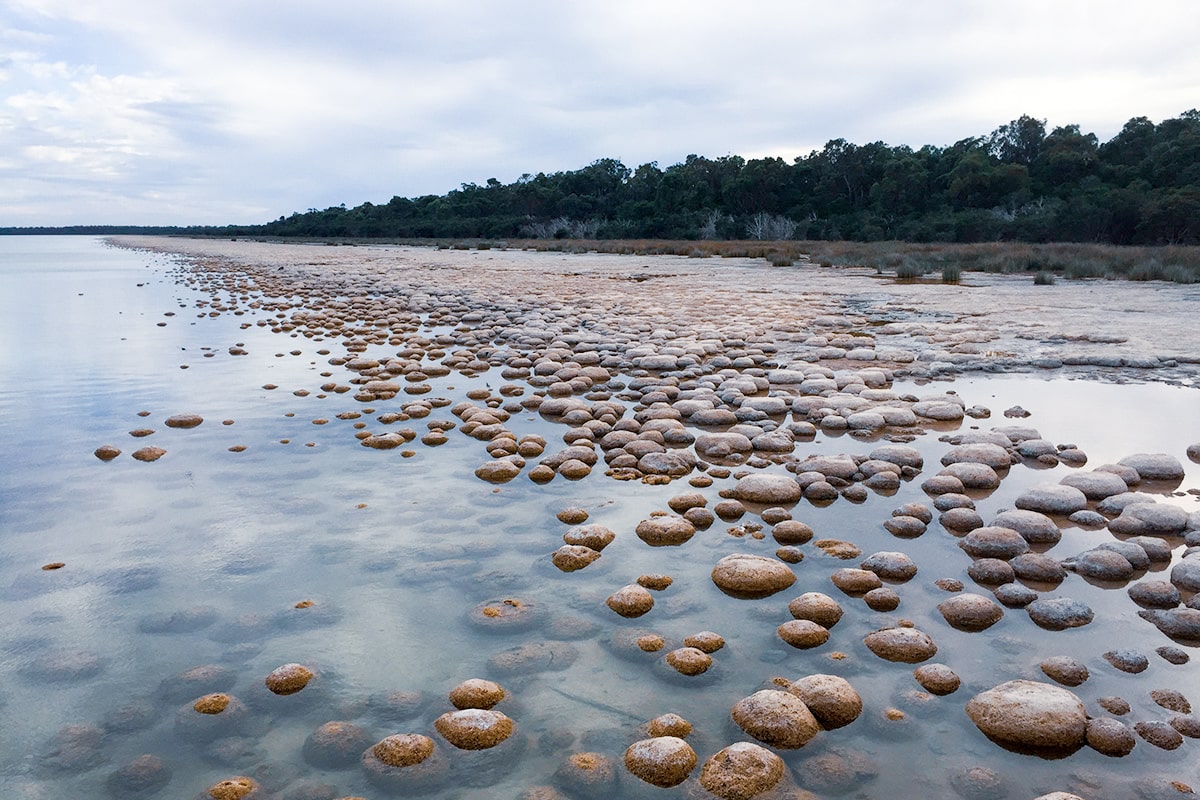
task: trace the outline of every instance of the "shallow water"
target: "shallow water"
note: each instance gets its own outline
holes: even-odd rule
[[[320,384],[348,376],[317,349],[342,353],[338,343],[276,333],[256,324],[268,311],[209,314],[208,296],[184,283],[187,274],[167,256],[114,249],[87,238],[0,238],[0,494],[0,705],[0,783],[8,797],[99,797],[109,773],[145,752],[160,755],[173,771],[162,797],[191,797],[231,774],[253,774],[280,797],[297,796],[304,780],[331,784],[339,795],[383,796],[355,766],[338,772],[310,767],[300,755],[305,736],[328,719],[356,720],[376,740],[394,732],[431,732],[451,688],[468,677],[489,677],[505,686],[524,750],[482,769],[480,754],[452,754],[459,768],[437,797],[517,797],[528,787],[550,783],[569,754],[592,750],[619,762],[641,722],[674,711],[696,726],[689,740],[701,760],[744,735],[729,720],[729,707],[776,677],[830,672],[847,678],[864,697],[863,717],[784,755],[796,782],[819,796],[954,796],[953,780],[969,767],[986,766],[1005,778],[995,797],[1028,797],[1057,788],[1092,798],[1129,798],[1134,782],[1149,778],[1197,783],[1194,739],[1170,753],[1141,742],[1130,756],[1112,760],[1086,748],[1058,762],[1007,752],[983,737],[962,711],[970,696],[1005,680],[1042,677],[1037,664],[1050,655],[1072,655],[1088,665],[1093,677],[1075,690],[1093,714],[1099,697],[1119,694],[1133,706],[1127,722],[1170,718],[1148,695],[1153,688],[1174,688],[1200,704],[1197,662],[1173,667],[1153,652],[1170,641],[1138,617],[1123,587],[1099,587],[1071,573],[1057,591],[1093,606],[1096,623],[1052,634],[1015,609],[983,634],[950,629],[934,608],[946,595],[933,580],[966,577],[970,560],[935,522],[921,538],[899,541],[881,527],[894,507],[928,499],[915,479],[890,496],[791,509],[821,537],[846,539],[867,553],[902,549],[921,567],[893,614],[878,614],[834,589],[827,577],[843,563],[808,545],[793,588],[762,601],[736,600],[721,593],[708,577],[713,564],[729,552],[774,553],[773,540],[730,536],[720,521],[682,547],[648,548],[632,533],[636,524],[689,487],[616,482],[597,471],[581,481],[536,486],[523,476],[497,489],[471,474],[486,456],[479,443],[454,431],[440,448],[413,443],[413,457],[361,447],[340,413],[364,409],[350,394],[321,396]],[[949,448],[937,435],[974,426],[1028,424],[1056,443],[1076,443],[1096,466],[1136,452],[1172,452],[1189,470],[1181,489],[1200,487],[1200,467],[1182,457],[1186,445],[1200,440],[1197,390],[1168,386],[991,377],[894,389],[919,393],[952,389],[993,417],[928,433],[913,442],[931,466]],[[179,673],[206,663],[228,667],[232,693],[249,707],[242,739],[213,746],[176,729],[176,712],[207,691],[177,686]],[[909,665],[882,662],[862,645],[863,635],[903,617],[931,635],[965,686],[946,698],[920,696]],[[847,609],[826,646],[800,652],[776,638],[790,599],[810,589],[829,593]],[[618,534],[599,562],[566,575],[548,563],[566,528],[553,514],[575,504]],[[671,645],[700,630],[718,631],[727,641],[708,673],[689,680],[660,663]],[[604,597],[647,572],[675,578],[647,616],[625,621],[604,607]],[[1030,485],[1057,481],[1071,469],[1016,465],[998,490],[975,501],[985,522]],[[507,597],[527,603],[537,618],[528,631],[493,631],[472,610]],[[312,666],[319,678],[296,696],[275,698],[261,686],[265,674],[288,661]],[[105,725],[99,745],[73,761],[55,750],[54,735],[68,724]],[[499,379],[454,374],[429,380],[431,395],[456,402]],[[540,659],[515,673],[497,669],[492,657],[529,642],[550,643]],[[874,444],[823,433],[795,453],[866,453]],[[1067,525],[1053,555],[1063,559],[1112,536]],[[1147,654],[1151,668],[1132,676],[1109,667],[1100,654],[1118,646]],[[541,433],[555,447],[565,428],[528,411],[508,423],[518,434]],[[422,710],[404,720],[389,715],[381,697],[395,691],[423,693]],[[672,790],[653,790],[618,768],[621,795],[686,796],[696,780]],[[670,643],[658,655],[635,651],[620,634],[656,631]],[[113,714],[137,702],[147,709],[139,730],[121,730]],[[201,413],[205,423],[189,431],[164,426],[168,415]],[[138,463],[128,453],[150,443],[168,451],[157,463]],[[446,407],[402,424],[423,432],[429,420],[455,419]],[[116,444],[125,454],[108,464],[91,455],[100,444]],[[1018,403],[1033,413],[1027,420],[1005,420],[1002,411]],[[730,479],[701,490],[713,504]],[[1195,512],[1195,495],[1167,499]]]

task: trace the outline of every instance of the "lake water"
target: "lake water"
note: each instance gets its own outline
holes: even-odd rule
[[[1055,762],[1009,752],[984,738],[962,711],[970,696],[1005,680],[1043,677],[1037,663],[1052,655],[1073,656],[1089,666],[1092,678],[1075,690],[1093,715],[1100,697],[1119,695],[1133,707],[1124,722],[1170,719],[1149,697],[1153,689],[1176,689],[1200,705],[1198,661],[1173,666],[1154,652],[1171,642],[1139,617],[1123,586],[1096,586],[1071,573],[1056,592],[1084,601],[1097,612],[1092,625],[1055,633],[1038,628],[1017,608],[982,634],[952,630],[934,608],[948,596],[933,580],[956,577],[986,596],[966,575],[970,559],[936,523],[918,539],[898,540],[881,527],[891,510],[909,501],[930,503],[916,479],[861,503],[797,504],[791,512],[823,538],[845,539],[869,553],[903,549],[920,567],[895,612],[881,615],[834,589],[827,577],[841,562],[808,545],[791,590],[755,602],[726,597],[708,579],[713,563],[730,552],[774,553],[772,538],[732,537],[721,520],[682,547],[649,548],[633,534],[636,524],[690,486],[618,483],[596,470],[582,481],[535,485],[523,477],[497,488],[473,477],[485,456],[478,442],[453,430],[438,448],[413,442],[411,457],[362,447],[352,434],[365,404],[319,387],[348,377],[320,348],[345,356],[338,343],[274,332],[258,322],[273,315],[244,301],[220,314],[171,257],[117,249],[91,238],[1,237],[0,247],[0,554],[0,789],[13,798],[100,797],[111,790],[110,775],[144,753],[160,756],[171,773],[165,787],[138,796],[194,798],[223,778],[251,774],[277,798],[384,797],[357,765],[319,769],[302,756],[305,740],[323,722],[346,719],[365,728],[372,742],[396,732],[430,734],[453,686],[473,676],[497,680],[512,696],[500,706],[519,726],[500,757],[447,750],[452,771],[431,797],[519,797],[533,786],[556,786],[563,796],[692,797],[700,769],[678,789],[654,789],[625,772],[620,759],[642,723],[670,711],[690,720],[699,761],[745,736],[728,718],[731,705],[780,677],[832,672],[849,680],[864,698],[860,719],[783,755],[795,783],[821,797],[1029,797],[1059,789],[1092,799],[1152,796],[1170,780],[1200,785],[1195,739],[1170,752],[1140,741],[1130,756],[1112,759],[1086,748]],[[1045,438],[1080,446],[1095,466],[1138,452],[1169,452],[1188,468],[1181,489],[1200,487],[1200,467],[1183,459],[1184,447],[1200,440],[1200,396],[1195,388],[1023,377],[893,387],[919,394],[951,389],[994,412],[991,420],[965,420],[962,428],[1012,424],[1000,412],[1020,403]],[[862,643],[863,636],[903,617],[931,635],[965,685],[947,698],[920,694],[910,666],[878,660]],[[804,591],[826,591],[847,609],[826,646],[796,651],[775,636],[790,599]],[[618,534],[599,561],[578,573],[560,573],[548,560],[567,528],[554,514],[575,505]],[[611,592],[649,572],[675,579],[646,617],[622,620],[603,605]],[[727,640],[705,675],[684,679],[661,661],[684,637],[707,629]],[[999,490],[976,498],[985,521],[1029,486],[1059,480],[1070,468],[1014,465]],[[238,697],[246,711],[226,728],[196,729],[191,701],[216,690]],[[588,790],[556,772],[579,751],[612,758],[616,782]],[[295,661],[318,673],[310,687],[286,698],[267,693],[262,680],[274,668]],[[429,379],[433,396],[455,403],[498,379],[454,373]],[[1068,525],[1052,555],[1064,559],[1113,536]],[[530,609],[529,626],[494,625],[479,609],[515,598]],[[795,453],[867,453],[872,444],[822,433]],[[517,432],[543,435],[554,450],[566,428],[527,411],[508,423]],[[1136,676],[1112,669],[1100,655],[1116,647],[1145,653],[1151,666]],[[941,430],[913,441],[931,465],[948,449]],[[975,766],[994,770],[1003,780],[989,789],[964,785],[963,773]],[[640,631],[658,632],[669,644],[659,653],[642,653],[630,641]],[[203,415],[199,428],[167,428],[165,418],[183,412]],[[428,420],[456,420],[447,405],[405,424],[424,432]],[[159,461],[143,464],[128,455],[147,444],[167,450]],[[107,464],[92,453],[106,443],[125,452]],[[1162,498],[1196,512],[1196,495]],[[1145,579],[1165,579],[1169,566],[1157,563]],[[713,504],[727,481],[701,490]]]

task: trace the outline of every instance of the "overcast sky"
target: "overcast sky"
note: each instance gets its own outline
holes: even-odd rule
[[[0,225],[257,223],[310,208],[444,192],[465,182],[512,181],[523,173],[577,169],[600,157],[668,166],[690,154],[797,157],[840,137],[856,142],[941,146],[984,133],[1027,112],[1053,126],[1076,123],[1107,141],[1130,117],[1168,118],[1200,105],[1200,8],[1194,0],[1035,0],[779,1],[635,0],[473,0],[0,0]]]

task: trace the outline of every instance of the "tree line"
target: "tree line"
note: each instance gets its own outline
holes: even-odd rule
[[[704,157],[695,155],[662,170],[654,161],[632,168],[606,157],[575,171],[527,174],[509,185],[492,178],[483,184],[467,183],[443,195],[392,198],[389,202],[296,213],[244,232],[282,236],[344,237],[706,239],[904,240],[917,242],[1048,241],[1101,242],[1116,244],[1200,244],[1200,111],[1192,110],[1157,124],[1145,117],[1130,119],[1116,136],[1104,143],[1074,124],[1046,130],[1046,122],[1024,115],[983,136],[967,138],[946,147],[927,145],[919,149],[876,142],[858,145],[839,138],[789,164],[781,158]]]
[[[789,163],[780,158],[706,157],[695,155],[662,170],[655,161],[631,169],[614,158],[602,158],[578,170],[524,175],[508,185],[492,177],[483,184],[467,183],[442,195],[392,198],[389,202],[294,213],[262,225],[185,229],[190,233],[292,237],[678,239],[782,239],[927,242],[1049,241],[1130,244],[1200,244],[1200,111],[1191,110],[1157,124],[1145,117],[1133,118],[1107,143],[1071,124],[1046,131],[1046,122],[1025,115],[981,136],[964,139],[949,146],[890,146],[880,141],[859,145],[839,138]]]

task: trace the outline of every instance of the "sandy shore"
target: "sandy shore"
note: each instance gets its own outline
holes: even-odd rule
[[[540,323],[559,332],[581,329],[647,343],[714,338],[773,344],[777,363],[808,362],[836,368],[877,364],[894,369],[897,376],[934,377],[976,372],[1067,372],[1107,380],[1152,380],[1200,386],[1200,287],[1164,283],[1084,280],[1035,287],[1031,277],[968,273],[958,286],[938,282],[900,283],[863,268],[815,266],[771,267],[760,260],[552,253],[511,250],[462,251],[393,246],[330,246],[148,237],[118,237],[121,246],[179,253],[203,264],[238,268],[298,284],[338,288],[346,294],[416,292],[481,307],[503,307],[508,314],[540,311]]]

